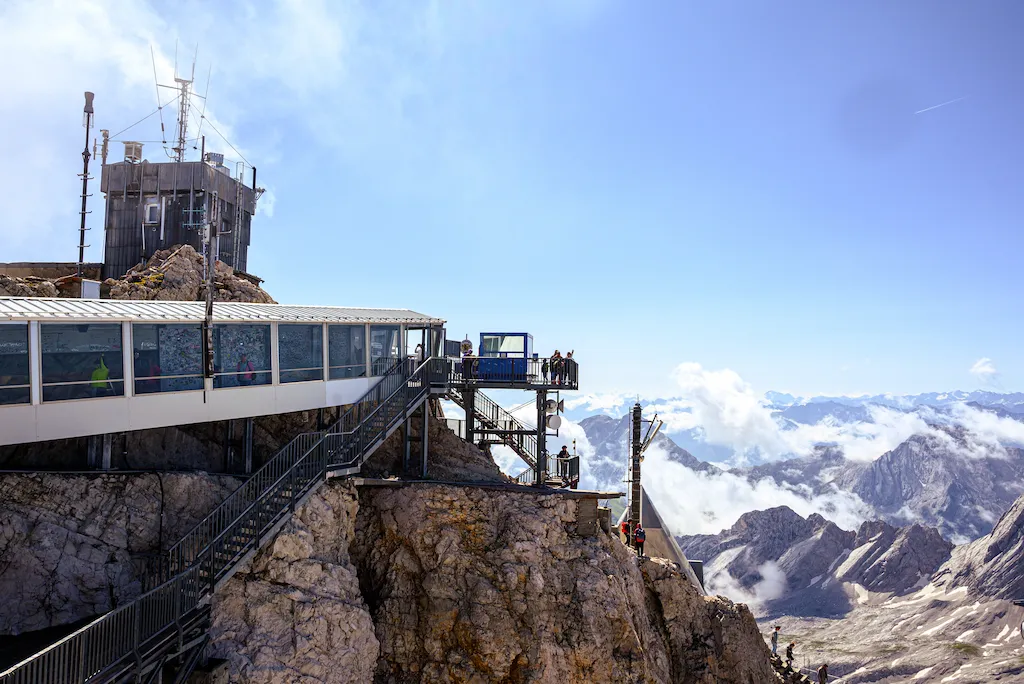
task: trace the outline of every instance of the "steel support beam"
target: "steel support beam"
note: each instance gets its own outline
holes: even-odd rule
[[[428,406],[429,402],[425,402],[422,407],[422,421],[421,444],[421,478],[425,479],[427,477],[428,459],[429,425],[429,410]]]
[[[411,427],[412,416],[407,416],[402,426],[403,438],[403,452],[402,471],[403,475],[409,474],[411,466],[411,444],[412,440]]]
[[[244,433],[244,446],[243,446],[245,462],[245,473],[250,475],[253,471],[253,442],[254,422],[252,417],[245,418]]]
[[[463,403],[464,403],[466,432],[465,441],[475,445],[476,441],[475,397],[475,390],[471,388],[462,389]]]
[[[112,434],[108,433],[102,436],[102,451],[101,470],[110,470],[111,468]]]
[[[546,414],[547,390],[537,390],[537,399],[536,403],[537,413],[537,461],[535,473],[536,477],[535,484],[538,486],[545,486],[547,481],[548,462],[546,444]]]

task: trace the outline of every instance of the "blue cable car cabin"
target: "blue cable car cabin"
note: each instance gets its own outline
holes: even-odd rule
[[[523,383],[528,382],[528,359],[533,358],[533,336],[527,333],[489,332],[480,334],[478,379],[485,382],[490,381],[519,382]]]

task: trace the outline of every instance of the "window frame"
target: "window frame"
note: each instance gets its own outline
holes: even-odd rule
[[[323,360],[324,354],[323,345],[324,323],[282,322],[277,324],[278,370],[278,384],[290,384],[308,382],[324,382],[324,367]],[[281,330],[287,327],[319,328],[318,333],[313,338],[319,341],[321,347],[318,356],[320,365],[314,367],[286,368],[283,364],[280,353],[281,337]],[[305,373],[310,371],[318,371],[320,376],[315,378],[285,379],[285,373]]]
[[[0,384],[0,406],[18,406],[31,405],[33,401],[33,352],[31,324],[27,321],[2,321],[0,326],[5,326],[9,329],[20,326],[24,328],[25,342],[26,384]],[[27,400],[21,401],[5,402],[2,398],[9,390],[27,390]],[[0,327],[0,331],[5,328]]]
[[[37,352],[39,359],[39,404],[54,404],[64,402],[76,402],[85,400],[123,398],[130,396],[127,392],[127,383],[125,363],[125,347],[124,343],[125,321],[91,321],[69,322],[39,321],[39,339]],[[104,356],[120,356],[121,377],[113,378],[108,377],[104,380],[112,389],[119,388],[120,391],[101,396],[87,396],[56,399],[46,399],[47,389],[57,387],[90,386],[96,381],[92,379],[72,381],[46,382],[45,360],[47,355],[58,354],[70,352],[45,352],[43,340],[48,327],[79,327],[81,326],[106,326],[118,328],[117,340],[120,348],[115,350],[82,352]]]
[[[132,396],[149,396],[167,394],[175,394],[185,392],[198,392],[206,389],[203,362],[202,335],[202,324],[194,321],[130,321],[132,349],[131,359],[132,363]],[[171,326],[180,327],[194,327],[198,329],[200,342],[199,355],[199,372],[195,373],[152,376],[135,374],[135,353],[148,350],[141,350],[136,346],[138,339],[136,332],[137,326],[151,326],[158,328]],[[196,379],[200,380],[199,386],[191,389],[165,389],[161,388],[155,391],[140,391],[139,382],[181,379]]]

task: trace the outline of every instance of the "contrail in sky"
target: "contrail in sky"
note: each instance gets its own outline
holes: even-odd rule
[[[915,115],[923,113],[942,107],[964,100],[968,96],[963,96],[950,101],[935,105],[915,112]]]

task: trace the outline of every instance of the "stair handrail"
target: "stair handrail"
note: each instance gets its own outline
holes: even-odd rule
[[[499,420],[512,424],[522,430],[526,430],[525,424],[505,409],[481,392],[476,390],[474,401],[475,412],[486,422],[496,425]],[[538,449],[536,436],[531,434],[523,434],[516,444],[508,444],[532,467],[536,468],[537,453]],[[493,417],[486,414],[479,408],[480,403],[492,413]]]
[[[230,494],[212,511],[196,524],[168,549],[166,556],[170,565],[166,570],[172,573],[178,572],[183,568],[198,560],[198,553],[206,546],[201,544],[192,560],[185,558],[183,563],[174,564],[176,560],[181,561],[184,546],[198,537],[207,528],[211,528],[208,537],[212,539],[217,536],[213,528],[217,520],[225,520],[222,527],[227,528],[231,526],[226,520],[235,520],[254,503],[258,501],[268,489],[290,473],[298,462],[318,444],[313,444],[301,454],[295,457],[295,462],[282,469],[295,445],[307,438],[308,432],[295,437],[240,486]],[[400,361],[392,366],[381,378],[356,404],[362,404],[366,396],[372,394],[388,379],[399,375],[408,370],[408,364]],[[346,418],[356,410],[354,406],[329,428],[320,434],[325,435],[342,423]],[[281,473],[267,484],[261,484],[277,469]],[[233,507],[240,508],[234,516],[225,513]]]

